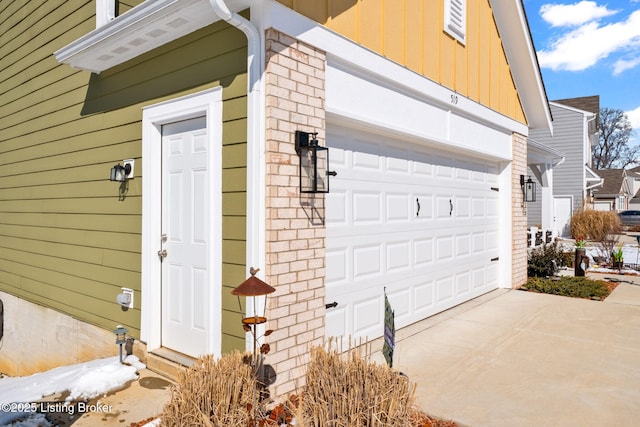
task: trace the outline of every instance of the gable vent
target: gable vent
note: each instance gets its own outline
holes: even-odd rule
[[[464,44],[465,42],[466,28],[466,0],[445,0],[445,18],[444,20],[445,26],[444,30],[458,41]]]

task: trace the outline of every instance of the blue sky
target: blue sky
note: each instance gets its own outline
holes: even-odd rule
[[[625,110],[635,130],[634,142],[640,143],[640,0],[611,0],[607,1],[593,0],[523,0],[549,100],[595,95],[600,95],[600,106]]]

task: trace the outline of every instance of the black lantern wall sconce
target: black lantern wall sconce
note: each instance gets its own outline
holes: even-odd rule
[[[124,165],[116,164],[110,171],[110,181],[119,182],[123,182],[134,177],[134,159],[128,159],[123,161]]]
[[[328,170],[329,164],[329,150],[327,147],[319,146],[316,137],[318,133],[311,133],[300,131],[295,131],[295,148],[300,158],[299,172],[300,180],[300,193],[329,193],[329,176],[336,176],[337,172]]]
[[[522,188],[523,194],[523,201],[528,202],[536,202],[536,183],[532,180],[530,175],[525,182],[525,176],[520,174],[520,184]]]

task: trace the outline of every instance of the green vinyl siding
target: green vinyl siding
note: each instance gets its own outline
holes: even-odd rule
[[[0,0],[0,130],[0,289],[15,295],[110,330],[117,324],[125,325],[133,336],[139,336],[141,289],[141,217],[142,195],[141,129],[142,107],[217,86],[223,87],[222,210],[223,214],[222,259],[223,350],[244,349],[245,335],[241,326],[237,300],[228,293],[245,279],[246,227],[246,38],[241,32],[223,23],[216,23],[97,75],[57,63],[52,53],[92,30],[95,25],[95,2],[79,0],[56,2],[41,0],[18,2]],[[135,158],[135,178],[124,185],[108,181],[109,168],[127,158]],[[123,312],[115,302],[115,297],[122,286],[134,288],[136,308]],[[124,13],[141,1],[121,2],[119,12]]]
[[[144,1],[145,0],[116,0],[116,11],[118,16],[123,14]]]

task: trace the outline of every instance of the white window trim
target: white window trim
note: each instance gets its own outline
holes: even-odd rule
[[[466,11],[467,7],[466,0],[445,0],[444,9],[445,16],[444,17],[444,31],[463,44],[466,44],[466,24],[467,26]]]
[[[211,234],[215,239],[211,240],[210,257],[213,268],[211,280],[212,288],[210,304],[211,310],[210,322],[211,328],[208,352],[217,355],[221,354],[221,328],[222,306],[221,302],[222,262],[221,246],[222,224],[222,186],[221,182],[222,160],[222,87],[212,89],[163,102],[143,108],[142,131],[142,169],[144,174],[142,182],[142,255],[141,288],[141,341],[146,342],[148,352],[157,349],[161,346],[161,268],[160,259],[157,254],[161,247],[161,183],[162,175],[161,162],[162,158],[161,145],[162,136],[161,129],[164,124],[206,115],[206,119],[210,148],[211,204],[210,208],[212,213]]]

